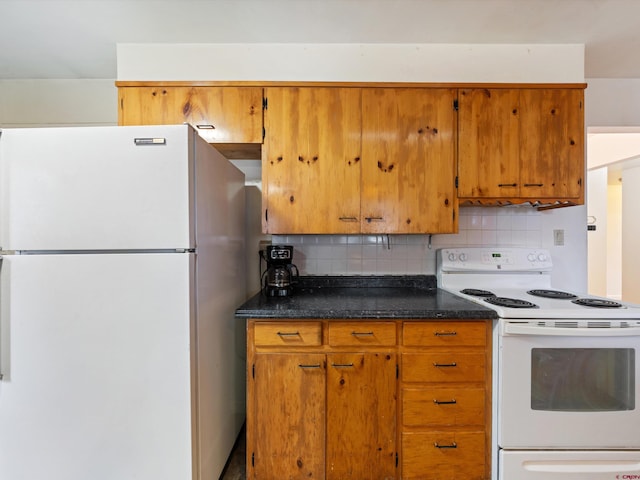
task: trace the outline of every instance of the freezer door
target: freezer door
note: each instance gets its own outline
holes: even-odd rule
[[[193,277],[194,254],[172,254],[54,255],[4,256],[1,265],[0,369],[4,375],[0,383],[0,478],[10,480],[103,480],[126,479],[149,480],[192,480],[192,418],[190,326],[193,321],[193,300],[189,292]]]
[[[173,126],[44,128],[40,129],[4,129],[0,136],[0,247],[5,250],[48,250],[170,249],[194,247],[194,201],[190,193],[193,182],[193,153],[196,134],[188,125]]]

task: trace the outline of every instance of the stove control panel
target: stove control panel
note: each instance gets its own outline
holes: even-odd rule
[[[467,248],[447,248],[438,250],[437,255],[438,270],[447,271],[487,272],[496,271],[549,271],[553,268],[550,253],[544,249],[520,248],[513,247],[507,248],[473,247]]]

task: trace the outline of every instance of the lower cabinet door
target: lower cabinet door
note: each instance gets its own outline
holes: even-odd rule
[[[254,411],[255,427],[253,459],[253,475],[248,477],[262,480],[307,479],[325,479],[325,454],[326,358],[324,354],[256,354],[254,369],[255,390]]]
[[[466,480],[485,480],[485,431],[462,432],[430,431],[415,433],[403,433],[402,438],[402,480],[458,480],[462,478]]]
[[[396,355],[387,353],[327,354],[327,480],[394,480],[396,476]]]

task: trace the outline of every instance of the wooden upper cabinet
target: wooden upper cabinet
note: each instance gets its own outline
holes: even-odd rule
[[[584,134],[583,91],[566,89],[525,89],[520,92],[521,126],[520,144],[521,188],[521,196],[529,198],[553,198],[557,197],[571,199],[580,198],[583,194],[584,162]]]
[[[119,88],[119,125],[191,124],[206,141],[217,144],[254,144],[258,145],[262,143],[262,87],[211,86],[128,86]],[[256,146],[250,156],[259,158],[260,147]],[[242,157],[241,153],[230,158]]]
[[[275,87],[266,89],[265,136],[263,155],[263,232],[268,233],[306,233],[323,234],[358,233],[360,229],[360,191],[361,97],[359,88]]]
[[[268,233],[344,234],[373,233],[451,233],[457,231],[455,177],[456,173],[455,144],[456,119],[453,104],[456,90],[424,88],[276,87],[266,89],[265,140],[263,155],[263,232]]]
[[[509,89],[471,89],[459,91],[459,152],[458,156],[459,184],[458,196],[466,198],[507,197],[519,195],[519,114],[519,91]]]
[[[455,187],[456,165],[455,153],[456,123],[454,108],[455,89],[417,88],[364,88],[363,92],[362,145],[362,181],[361,232],[366,233],[449,233],[457,231],[456,211],[457,199]]]
[[[458,197],[465,200],[486,199],[487,203],[498,202],[569,202],[577,204],[584,203],[584,127],[583,90],[578,88],[479,88],[459,90],[459,149],[458,153],[459,185]]]

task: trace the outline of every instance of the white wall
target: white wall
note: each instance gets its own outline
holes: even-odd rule
[[[622,272],[623,266],[622,257],[622,227],[623,223],[622,184],[607,184],[607,194],[605,207],[607,211],[606,230],[606,251],[602,252],[606,258],[606,296],[616,300],[622,299]],[[636,270],[633,282],[637,283],[638,273]]]
[[[469,44],[270,44],[231,44],[118,44],[117,49],[117,80],[261,80],[286,81],[421,82],[491,82],[534,83],[538,82],[579,83],[584,81],[584,44],[547,45]]]
[[[117,91],[114,80],[110,79],[102,80],[0,80],[0,127],[24,127],[90,125],[117,125]]]
[[[622,127],[626,126],[633,127],[640,127],[640,79],[609,79],[591,78],[587,80],[588,86],[585,92],[585,126],[590,127],[603,127],[607,126]]]
[[[594,295],[607,296],[607,234],[609,230],[607,223],[607,168],[598,168],[587,173],[587,203],[588,215],[593,222],[596,230],[588,232],[588,292]]]
[[[640,205],[640,187],[640,167],[622,170],[622,214],[621,218],[622,228],[622,254],[624,258],[622,265],[622,300],[640,304],[640,274],[640,255],[638,255],[638,247],[640,235],[640,215],[638,215],[638,205]],[[630,189],[630,185],[635,186]]]
[[[588,87],[585,93],[585,124],[590,134],[588,156],[588,168],[593,168],[613,161],[638,155],[640,119],[640,79],[587,79]],[[637,210],[638,201],[637,192],[640,192],[640,177],[623,169],[625,180],[622,186],[609,186],[607,196],[601,199],[600,209],[605,208],[608,213],[608,221],[606,225],[599,224],[599,228],[606,228],[607,236],[606,246],[604,250],[601,242],[589,242],[588,247],[590,260],[599,255],[606,257],[606,272],[596,266],[589,272],[589,276],[599,276],[598,281],[590,278],[590,282],[600,282],[603,275],[607,282],[606,295],[612,298],[621,298],[626,301],[637,301],[637,296],[633,291],[640,282],[640,270],[629,267],[635,264],[637,253],[632,236],[638,232],[633,212]],[[614,148],[611,144],[611,137],[626,137],[623,143],[618,143]],[[596,207],[591,206],[589,214],[598,216],[590,211]],[[614,134],[608,133],[602,136],[603,132],[619,132]],[[587,189],[587,195],[591,197],[591,191]],[[589,291],[599,295],[601,291]],[[622,168],[622,164],[615,167]]]

